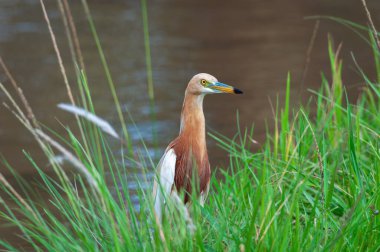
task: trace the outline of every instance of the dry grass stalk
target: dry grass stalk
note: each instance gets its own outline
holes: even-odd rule
[[[67,160],[84,175],[88,183],[98,192],[100,192],[97,182],[93,176],[88,170],[84,164],[80,161],[69,151],[56,141],[54,140],[42,131],[43,130],[36,129],[35,132],[38,136],[60,152],[66,159]]]
[[[76,29],[75,24],[70,7],[67,1],[68,0],[63,0],[63,4],[66,15],[70,29],[71,29],[74,45],[75,50],[78,57],[80,66],[82,70],[85,70],[84,60],[82,54],[80,46],[78,34]]]
[[[17,83],[11,74],[9,70],[5,64],[1,56],[0,57],[0,64],[4,71],[7,77],[10,81],[12,85],[16,91],[22,102],[27,112],[27,115],[36,128],[39,128],[36,118],[32,110],[32,109],[23,93],[22,89],[17,85]]]
[[[362,3],[364,8],[366,12],[367,17],[373,33],[375,39],[379,50],[380,50],[380,42],[378,34],[374,24],[370,13],[367,7],[366,1],[364,0],[362,0]]]
[[[164,251],[167,252],[169,251],[166,244],[166,240],[164,232],[162,228],[161,222],[159,218],[155,212],[154,213],[155,221],[157,226],[159,230],[159,236],[161,241],[164,246]]]
[[[303,72],[301,81],[301,85],[300,92],[302,92],[304,84],[308,70],[310,63],[311,59],[311,55],[317,35],[319,29],[320,21],[321,20],[317,20],[314,27],[311,39],[310,40],[306,55],[306,60]]]
[[[31,126],[30,122],[21,109],[18,105],[17,103],[1,82],[0,84],[0,88],[4,93],[8,99],[9,99],[17,113],[13,111],[12,110],[6,103],[3,103],[3,105],[11,111],[16,115],[17,115],[21,122],[28,128],[32,127]]]
[[[79,44],[79,40],[76,31],[74,23],[68,3],[61,0],[58,0],[58,4],[59,10],[60,11],[64,26],[66,34],[68,41],[71,57],[72,58],[75,69],[76,70],[78,69],[75,67],[77,63],[77,60],[79,60],[80,68],[84,70],[84,63]]]
[[[59,108],[75,115],[78,116],[82,117],[98,126],[102,131],[108,134],[117,139],[121,139],[120,138],[116,131],[111,125],[110,123],[96,115],[82,108],[69,104],[61,103],[57,105],[58,107]]]
[[[40,2],[42,9],[44,17],[48,27],[49,33],[51,37],[53,45],[58,61],[60,68],[60,70],[64,80],[70,101],[73,105],[75,105],[75,101],[73,96],[72,93],[66,73],[65,67],[64,67],[63,63],[58,46],[56,40],[56,38],[52,29],[52,28],[49,17],[48,17],[46,9],[43,0],[40,0]]]
[[[50,145],[59,151],[80,173],[84,175],[90,186],[96,190],[96,192],[100,194],[100,192],[98,184],[94,178],[89,172],[84,164],[77,159],[73,154],[57,142],[44,133],[40,128],[34,128],[28,119],[20,108],[17,103],[10,94],[4,86],[0,82],[0,88],[6,95],[12,104],[13,108],[17,111],[12,110],[8,105],[4,104],[15,116],[25,127],[29,132],[33,135],[40,146],[44,151],[49,152],[50,149],[49,144]],[[61,173],[63,174],[65,180],[69,181],[68,177],[67,177],[65,172]],[[10,192],[15,193],[15,196],[18,197],[17,191],[13,190]],[[47,145],[42,141],[46,141],[49,145]]]
[[[67,17],[67,16],[65,13],[64,7],[61,0],[58,0],[58,4],[59,10],[60,11],[64,26],[67,39],[68,39],[68,43],[72,60],[73,61],[74,69],[77,70],[76,65],[77,56],[75,51],[74,48],[71,32],[69,28]]]
[[[35,220],[37,220],[39,219],[37,215],[34,211],[29,205],[21,196],[12,186],[6,179],[3,175],[3,174],[0,173],[0,181],[17,199],[33,216]]]
[[[56,40],[54,33],[52,29],[50,21],[46,11],[45,5],[43,0],[40,0],[41,5],[46,23],[47,23],[48,28],[52,41],[55,52],[58,59],[58,61],[61,73],[63,77],[66,88],[70,101],[72,105],[75,105],[75,101],[68,80],[59,49]],[[77,115],[76,114],[76,119],[78,123],[78,126],[80,130],[82,136],[84,135],[84,131],[81,124],[79,123],[79,119]],[[85,138],[83,143],[87,151],[89,150],[88,144]]]

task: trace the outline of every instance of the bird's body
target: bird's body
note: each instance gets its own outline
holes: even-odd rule
[[[181,123],[179,136],[172,141],[167,148],[157,167],[157,177],[154,184],[153,193],[155,204],[155,212],[160,221],[165,200],[174,191],[184,191],[184,204],[189,202],[193,186],[197,185],[197,191],[200,195],[201,205],[203,205],[208,192],[211,173],[206,144],[205,125],[205,119],[203,111],[203,101],[205,94],[212,93],[243,93],[239,90],[219,82],[212,76],[208,74],[196,74],[190,81],[185,92],[185,96],[181,116]]]

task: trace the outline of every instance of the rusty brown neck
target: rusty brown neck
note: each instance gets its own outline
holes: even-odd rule
[[[203,102],[204,94],[197,95],[186,91],[182,111],[181,118],[180,137],[184,138],[187,143],[191,148],[193,154],[198,155],[201,161],[206,153],[207,154],[205,134],[205,119],[203,111]]]
[[[203,112],[203,101],[204,95],[197,95],[192,93],[187,90],[185,96],[181,117],[181,127],[179,136],[171,143],[172,148],[177,156],[175,175],[174,179],[177,190],[183,189],[187,192],[184,199],[185,203],[189,201],[189,195],[192,191],[192,183],[189,182],[193,178],[199,179],[200,192],[202,193],[207,192],[211,174],[206,145],[205,126],[205,120]],[[193,173],[195,168],[197,169],[197,173]]]

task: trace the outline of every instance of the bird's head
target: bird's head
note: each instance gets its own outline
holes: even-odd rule
[[[196,75],[190,80],[190,81],[187,88],[188,92],[189,92],[196,95],[206,94],[223,93],[240,94],[244,93],[242,91],[234,87],[220,82],[213,76],[209,74],[205,73],[200,73]]]

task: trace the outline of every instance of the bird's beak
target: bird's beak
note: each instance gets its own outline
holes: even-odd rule
[[[210,88],[216,93],[226,93],[237,94],[241,94],[244,93],[240,90],[236,88],[226,84],[220,82],[216,82],[208,86]]]

